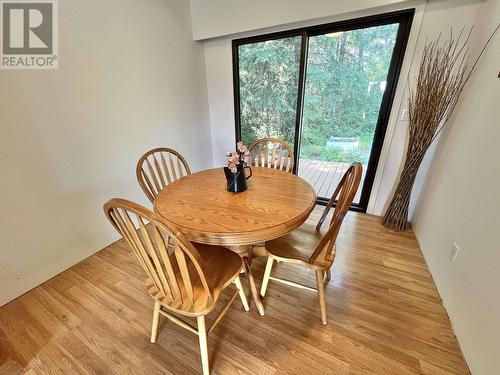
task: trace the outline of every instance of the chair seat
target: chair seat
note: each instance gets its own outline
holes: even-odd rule
[[[191,277],[194,299],[198,303],[192,304],[186,294],[182,292],[182,303],[178,300],[173,300],[164,295],[158,289],[150,278],[145,279],[149,294],[154,298],[160,300],[161,303],[172,310],[182,312],[183,314],[190,313],[194,316],[208,313],[214,306],[221,292],[240,274],[243,264],[239,255],[228,249],[220,246],[214,246],[196,243],[192,243],[198,251],[205,271],[207,282],[213,291],[213,300],[209,300],[201,282],[198,277]],[[194,266],[192,262],[187,263],[189,275],[195,275]],[[179,269],[175,262],[172,267],[175,274],[181,274]],[[182,284],[182,276],[176,277]],[[186,288],[180,287],[183,292]]]
[[[243,265],[241,257],[236,253],[222,246],[216,246],[197,243],[193,243],[200,255],[205,266],[207,281],[213,289],[223,289],[231,283],[237,275],[241,272]]]
[[[321,255],[317,257],[317,260],[312,264],[308,262],[315,249],[328,229],[326,224],[320,230],[316,230],[314,223],[306,222],[285,236],[266,242],[265,247],[269,255],[278,260],[288,262],[301,264],[314,269],[322,269],[329,268],[333,261],[327,260]]]

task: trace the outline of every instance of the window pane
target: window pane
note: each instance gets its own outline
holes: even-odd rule
[[[300,153],[299,174],[310,181],[317,191],[318,196],[329,197],[333,192],[343,173],[352,162],[357,161],[362,162],[366,171],[385,87],[399,24],[387,25],[309,37]],[[355,201],[359,200],[361,186]]]
[[[283,139],[293,147],[295,131],[296,112],[298,91],[301,36],[299,36],[242,45],[238,46],[239,62],[241,134],[243,142],[248,145],[256,139],[266,137],[275,137]]]

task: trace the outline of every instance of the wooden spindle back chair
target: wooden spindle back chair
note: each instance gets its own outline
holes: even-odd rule
[[[207,336],[220,320],[239,293],[244,307],[248,312],[248,304],[239,277],[243,264],[238,254],[221,247],[196,244],[200,248],[195,247],[184,235],[170,226],[162,217],[140,205],[123,199],[113,199],[104,204],[104,211],[109,220],[130,246],[147,274],[146,284],[148,291],[155,301],[151,336],[151,343],[156,341],[160,314],[175,323],[199,336],[203,373],[209,374]],[[205,323],[205,316],[212,311],[222,291],[232,283],[236,284],[237,289],[208,329]],[[170,312],[197,318],[197,327]]]
[[[270,279],[284,284],[318,292],[321,317],[323,324],[327,324],[326,315],[326,308],[324,290],[325,272],[327,282],[331,276],[330,269],[335,257],[335,243],[343,221],[353,201],[360,184],[362,173],[362,165],[358,163],[353,163],[344,174],[315,227],[306,222],[300,227],[283,237],[266,242],[265,246],[268,257],[260,294],[264,297]],[[275,260],[280,262],[298,264],[315,271],[317,289],[312,288],[289,280],[271,277],[272,266]],[[322,231],[321,228],[330,210],[335,204],[335,208],[327,231]]]
[[[207,282],[201,261],[197,250],[181,233],[170,228],[161,217],[137,204],[119,199],[114,199],[106,204],[105,209],[107,217],[128,243],[139,260],[158,295],[165,305],[173,310],[183,313],[188,313],[196,311],[201,307],[209,307],[213,302],[213,294]],[[193,284],[201,286],[195,295]]]
[[[353,201],[359,187],[362,175],[362,167],[361,163],[353,163],[344,174],[324,210],[316,227],[316,230],[320,230],[332,206],[335,205],[334,211],[330,222],[328,230],[316,247],[309,260],[309,264],[314,264],[318,259],[323,263],[333,263],[335,255],[334,247],[336,239],[341,227],[343,221]]]
[[[250,153],[251,165],[255,166],[271,168],[281,170],[286,172],[293,173],[294,159],[293,151],[289,145],[281,139],[275,138],[264,138],[254,141],[248,148]]]
[[[182,155],[173,149],[167,148],[155,148],[145,153],[139,160],[137,164],[136,171],[137,179],[142,189],[152,203],[157,194],[170,183],[191,173],[188,163]]]

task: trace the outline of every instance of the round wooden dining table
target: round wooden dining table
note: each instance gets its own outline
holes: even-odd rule
[[[264,308],[251,271],[250,265],[253,255],[253,246],[282,236],[303,224],[315,206],[316,194],[310,184],[296,175],[269,168],[252,167],[252,177],[247,180],[248,189],[244,192],[234,193],[226,191],[226,178],[222,168],[211,169],[191,174],[169,184],[157,196],[154,201],[154,210],[171,224],[176,227],[192,241],[207,244],[225,246],[238,253],[243,259],[245,273],[248,279],[253,299],[260,314],[264,316]]]

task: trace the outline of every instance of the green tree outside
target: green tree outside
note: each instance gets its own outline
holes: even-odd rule
[[[361,161],[366,164],[370,151],[397,33],[398,23],[362,29],[310,37],[307,58],[300,157],[341,162]],[[301,36],[297,36],[239,46],[240,97],[242,140],[247,144],[258,138],[270,136],[282,138],[293,146],[298,87]],[[356,147],[337,147],[340,138],[352,138]]]

